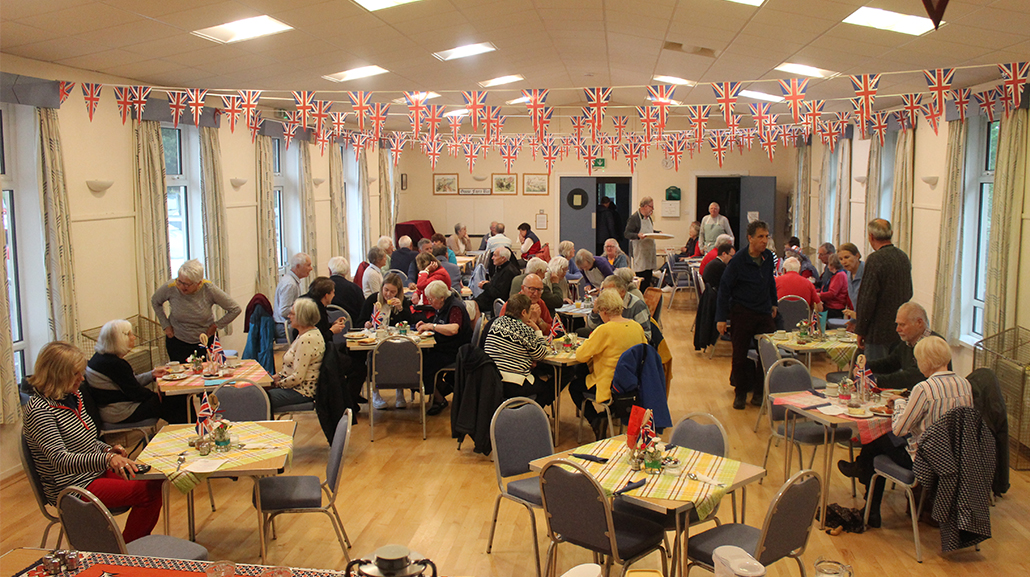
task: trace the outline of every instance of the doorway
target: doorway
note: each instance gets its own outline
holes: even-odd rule
[[[733,232],[735,249],[740,250],[746,245],[746,230],[751,216],[764,221],[770,226],[770,232],[775,231],[776,177],[697,177],[697,209],[698,221],[709,213],[708,208],[712,201],[720,205],[720,214],[727,217]]]
[[[631,177],[598,177],[597,182],[597,225],[595,229],[595,255],[602,254],[605,241],[609,238],[616,238],[623,252],[629,254],[629,243],[624,234],[626,222],[632,212],[630,207],[631,191]],[[604,206],[604,198],[611,199],[608,208]]]
[[[560,177],[559,194],[560,212],[560,239],[574,242],[577,249],[585,248],[598,255],[603,253],[603,243],[609,236],[617,239],[624,251],[628,252],[628,242],[623,236],[626,220],[632,212],[630,204],[631,200],[632,177]],[[614,223],[609,218],[601,217],[601,202],[604,197],[612,199]],[[600,225],[599,218],[609,224],[603,228]]]

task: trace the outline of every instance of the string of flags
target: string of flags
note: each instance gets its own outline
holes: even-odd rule
[[[928,92],[901,95],[902,108],[892,111],[873,111],[881,74],[850,75],[854,94],[851,112],[824,113],[825,100],[806,99],[808,78],[777,81],[789,114],[771,114],[769,103],[748,104],[753,127],[741,127],[741,115],[735,113],[743,82],[712,83],[716,105],[681,105],[674,100],[676,85],[646,86],[649,105],[635,107],[641,131],[629,131],[628,115],[610,116],[610,130],[606,130],[606,112],[612,96],[612,87],[583,88],[587,104],[571,121],[571,134],[555,134],[549,130],[555,109],[547,104],[549,89],[529,89],[521,91],[533,132],[526,134],[503,134],[506,118],[500,106],[487,104],[488,91],[462,91],[465,114],[444,114],[444,106],[427,104],[427,92],[403,92],[403,100],[411,131],[384,131],[391,104],[372,102],[372,91],[346,92],[351,111],[331,110],[338,102],[315,99],[315,91],[292,91],[294,110],[282,111],[282,119],[265,119],[258,107],[262,90],[244,90],[220,96],[222,106],[215,114],[224,115],[232,133],[241,122],[255,140],[264,122],[280,122],[287,149],[300,130],[309,130],[322,155],[334,141],[350,142],[357,156],[362,149],[385,143],[396,166],[405,146],[422,151],[434,170],[443,153],[464,159],[471,173],[479,159],[496,149],[510,174],[524,147],[528,146],[534,161],[540,156],[550,174],[556,162],[575,155],[591,172],[595,160],[607,155],[615,162],[622,156],[631,170],[656,147],[678,170],[685,152],[691,157],[707,146],[722,167],[728,153],[751,151],[756,143],[772,162],[777,146],[794,146],[799,139],[817,138],[832,151],[852,124],[862,138],[875,137],[882,146],[892,117],[904,131],[915,126],[921,115],[937,135],[947,101],[951,102],[964,122],[974,101],[989,121],[996,121],[1000,113],[1007,118],[1019,105],[1030,73],[1029,62],[998,64],[1002,79],[1000,86],[973,94],[969,88],[952,88],[955,68],[923,70]],[[187,112],[198,127],[204,110],[208,89],[166,90],[173,125],[178,126]],[[147,86],[113,86],[122,124],[131,116],[141,120],[152,88]],[[91,123],[104,87],[99,83],[81,83],[81,91]],[[688,130],[666,130],[671,107],[684,108],[690,125]],[[717,105],[727,129],[708,129],[707,123]],[[63,104],[73,92],[75,82],[59,81],[59,101]],[[462,122],[467,115],[474,133],[483,127],[482,134],[461,134]],[[449,131],[441,128],[446,117]]]

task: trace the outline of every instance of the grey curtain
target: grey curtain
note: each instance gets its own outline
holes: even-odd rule
[[[825,214],[828,209],[827,204],[829,189],[831,185],[831,168],[834,161],[833,156],[828,145],[824,145],[820,174],[818,193],[818,200],[817,225],[814,231],[814,238],[817,243],[821,244],[826,236],[826,231],[823,230],[825,226]]]
[[[309,255],[313,266],[318,270],[317,249],[317,232],[316,209],[314,195],[314,187],[312,174],[311,151],[312,144],[307,142],[300,142],[300,194],[302,250]]]
[[[200,151],[202,206],[206,278],[227,293],[230,293],[228,237],[223,174],[218,129],[213,127],[200,127]],[[232,326],[228,325],[224,330],[225,334],[232,334]]]
[[[370,208],[370,203],[371,185],[368,167],[367,149],[362,149],[359,154],[357,162],[358,170],[358,181],[361,188],[362,208],[362,214],[366,216],[362,220],[362,254],[366,254],[371,247],[370,217],[371,213]]]
[[[278,259],[275,229],[274,198],[275,193],[274,189],[273,140],[270,136],[258,135],[256,141],[257,208],[256,224],[257,238],[257,268],[256,291],[272,298],[278,282]]]
[[[952,346],[958,346],[961,333],[962,297],[961,269],[960,264],[962,249],[962,234],[965,229],[963,216],[964,200],[964,169],[968,122],[957,120],[947,123],[948,138],[943,200],[940,229],[937,270],[934,293],[932,324]]]
[[[865,215],[865,224],[879,216],[879,208],[881,197],[883,148],[874,136],[871,140],[866,178]],[[872,252],[864,224],[862,230],[862,240],[855,243],[862,250],[864,255]]]
[[[812,144],[805,143],[797,147],[796,170],[796,183],[794,196],[792,204],[792,229],[794,234],[806,245],[812,244],[809,237],[810,223],[812,160]]]
[[[153,315],[150,302],[151,297],[157,289],[171,278],[168,240],[167,197],[165,163],[161,127],[159,121],[141,121],[133,127],[133,142],[135,153],[133,160],[133,189],[136,212],[135,227],[137,247],[136,253],[138,298],[138,311],[149,318]]]
[[[330,147],[329,171],[329,185],[331,226],[331,250],[333,256],[342,256],[347,257],[348,251],[346,213],[346,200],[344,167],[341,147],[335,143]]]
[[[396,221],[396,193],[392,167],[388,151],[383,147],[379,147],[378,162],[379,208],[379,234],[393,237]]]
[[[44,228],[44,256],[47,285],[47,297],[50,310],[50,331],[53,338],[78,344],[79,330],[75,284],[73,248],[70,236],[70,216],[57,109],[36,108],[40,139],[40,162],[41,172],[40,189],[42,213]]]
[[[1013,289],[1018,286],[1018,279],[1021,218],[1027,209],[1024,205],[1027,164],[1027,109],[1016,109],[1008,118],[1001,120],[993,193],[987,269],[987,289],[985,301],[984,336],[990,336],[1015,326],[1015,319],[1017,296]]]
[[[842,138],[838,143],[839,154],[837,159],[836,184],[836,200],[834,208],[834,231],[832,241],[835,246],[839,246],[842,240],[846,241],[850,236],[850,218],[851,212],[850,208],[851,192],[851,170],[852,140]]]
[[[894,164],[891,220],[893,231],[893,244],[899,248],[907,254],[911,254],[914,175],[915,128],[899,131]]]
[[[7,274],[7,268],[4,264],[0,264],[0,424],[10,424],[15,422],[20,418],[19,405],[19,399],[14,369],[13,346],[8,298],[9,290]],[[5,234],[0,231],[0,254],[7,254],[8,248]]]

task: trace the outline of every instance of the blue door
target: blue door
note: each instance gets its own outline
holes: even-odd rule
[[[593,252],[595,243],[594,221],[597,202],[596,193],[596,179],[591,177],[560,177],[560,220],[559,239],[573,241],[577,250],[584,248]]]

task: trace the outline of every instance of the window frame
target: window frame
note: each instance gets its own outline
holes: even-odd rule
[[[178,130],[180,175],[168,173],[167,158],[167,151],[165,151],[166,172],[165,187],[166,196],[165,203],[167,215],[170,205],[168,198],[172,187],[183,187],[185,191],[183,195],[184,205],[183,214],[185,238],[186,259],[172,258],[171,232],[171,215],[166,216],[169,227],[169,260],[173,277],[181,264],[187,260],[196,259],[203,263],[205,258],[202,195],[200,180],[199,130],[196,126],[181,122],[177,127],[168,122],[161,122],[162,136],[165,130]]]
[[[991,189],[985,194],[993,196],[995,170],[987,164],[992,147],[997,152],[997,138],[992,143],[991,134],[992,127],[999,126],[999,121],[990,122],[985,116],[973,115],[969,119],[965,159],[965,180],[963,210],[962,273],[962,304],[961,333],[964,339],[974,342],[983,338],[984,301],[978,291],[986,279],[987,257],[989,250],[990,212],[991,198],[984,198],[986,187]]]

